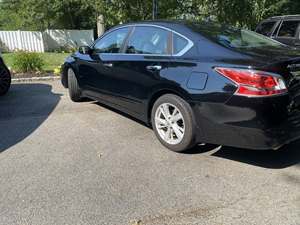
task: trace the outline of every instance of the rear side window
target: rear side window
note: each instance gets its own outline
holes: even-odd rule
[[[256,32],[262,34],[266,36],[270,36],[272,33],[273,28],[276,22],[274,21],[272,22],[265,22],[263,23],[257,28]]]
[[[295,37],[297,30],[297,29],[299,25],[299,21],[284,21],[282,24],[278,34],[279,37]]]
[[[160,28],[154,27],[149,27],[137,26],[139,27],[135,27],[134,31],[130,38],[129,39],[128,44],[126,48],[126,53],[129,54],[153,54],[164,55],[169,54],[169,50],[168,45],[170,32],[166,30]]]
[[[188,45],[188,41],[184,38],[176,34],[173,34],[173,54],[175,54],[175,55],[179,53]]]

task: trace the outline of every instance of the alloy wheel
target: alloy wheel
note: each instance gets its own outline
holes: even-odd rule
[[[175,145],[180,143],[182,140],[184,136],[185,132],[185,124],[184,119],[181,112],[180,111],[175,105],[168,103],[162,103],[157,109],[155,115],[155,123],[157,131],[160,137],[167,143],[171,145]]]

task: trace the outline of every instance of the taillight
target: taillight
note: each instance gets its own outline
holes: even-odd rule
[[[287,92],[287,88],[284,81],[280,75],[276,75],[266,72],[247,69],[223,68],[218,67],[214,69],[222,75],[233,81],[238,87],[238,88],[235,94],[240,95],[253,97],[258,96],[268,96],[280,94]]]

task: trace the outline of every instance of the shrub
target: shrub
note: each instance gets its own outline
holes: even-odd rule
[[[78,47],[67,45],[63,46],[61,46],[53,50],[53,52],[58,53],[73,53],[77,51],[78,49]]]
[[[54,75],[58,75],[57,76],[61,74],[61,66],[59,66],[55,68],[54,71]]]
[[[17,72],[32,72],[41,71],[43,66],[44,66],[44,62],[40,55],[38,53],[24,52],[18,52],[14,55],[13,60],[13,67],[15,68]]]

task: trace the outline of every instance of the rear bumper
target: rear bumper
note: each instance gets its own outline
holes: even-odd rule
[[[287,120],[283,122],[280,126],[273,128],[270,129],[266,131],[266,136],[269,137],[272,149],[277,149],[284,145],[294,141],[300,139],[300,111],[297,110],[292,113],[288,116]]]
[[[274,128],[266,130],[263,130],[255,128],[248,128],[232,126],[222,127],[217,128],[214,132],[204,135],[198,135],[197,140],[199,142],[209,143],[242,148],[250,149],[263,150],[272,149],[276,150],[284,145],[294,141],[300,138],[300,115],[295,123],[289,120],[281,127]],[[203,129],[198,128],[198,134],[203,133]]]
[[[197,104],[193,107],[198,130],[197,135],[197,142],[216,144],[235,147],[260,150],[273,149],[277,149],[284,145],[296,140],[300,138],[300,111],[295,111],[289,114],[285,113],[282,109],[286,102],[287,98],[283,96],[276,99],[270,99],[264,100],[248,107],[232,104]],[[276,111],[276,107],[280,107],[280,111]]]

